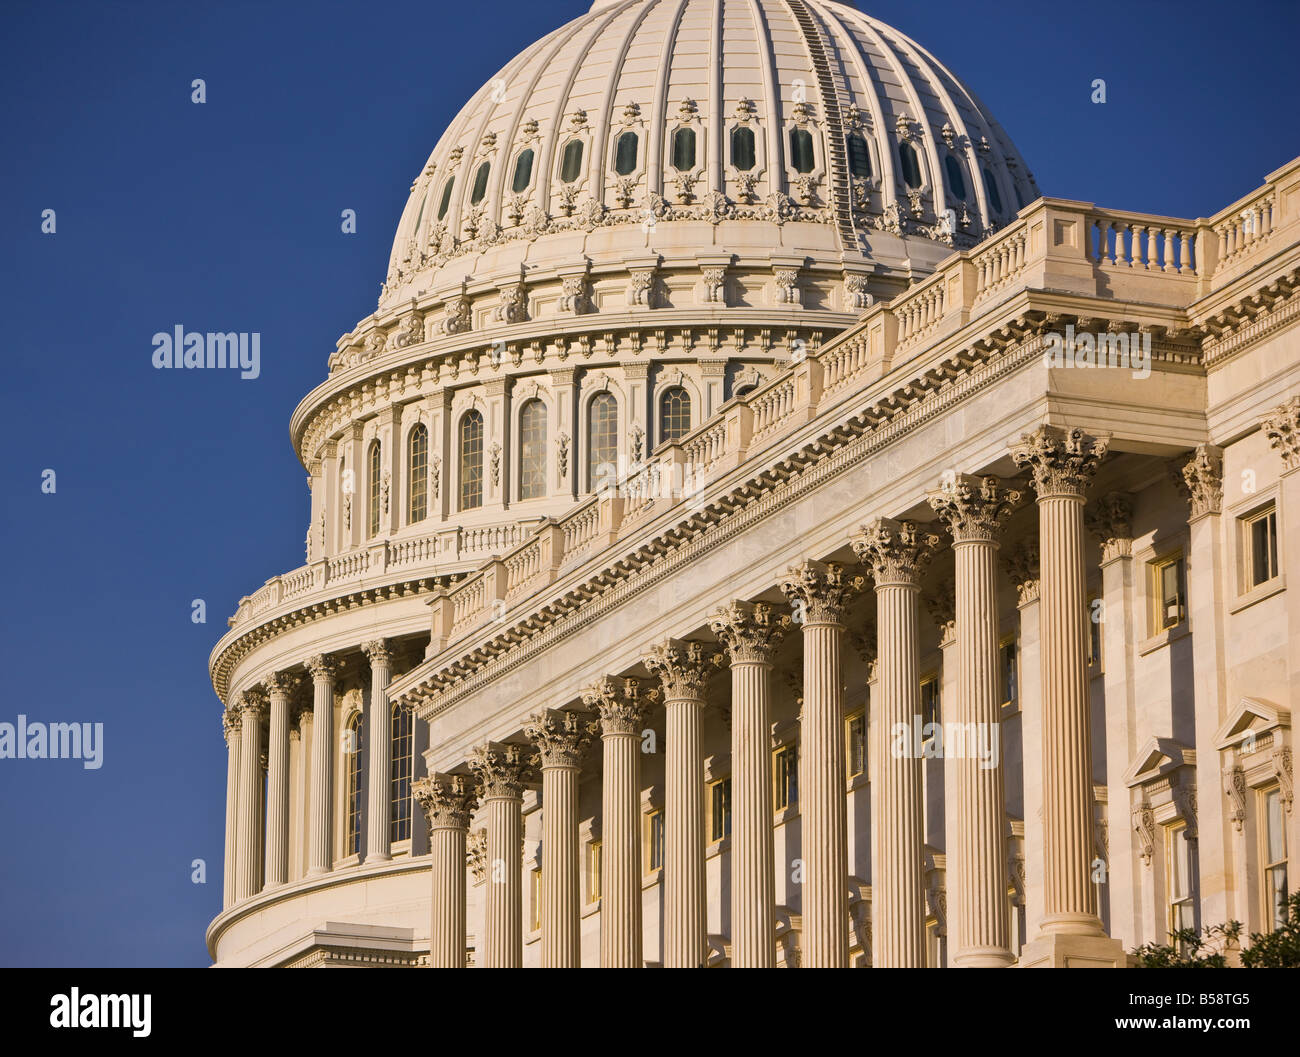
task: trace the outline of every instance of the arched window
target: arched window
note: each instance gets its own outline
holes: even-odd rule
[[[588,488],[594,491],[599,482],[612,480],[616,474],[618,413],[615,398],[607,390],[595,395],[588,406]]]
[[[995,180],[987,167],[982,168],[983,179],[987,195],[992,206],[994,213],[1001,214],[1003,209],[1001,200]]]
[[[945,157],[945,169],[950,191],[956,198],[964,201],[967,195],[964,172],[964,168],[957,158],[948,153]]]
[[[477,168],[470,198],[471,204],[477,205],[485,197],[490,170],[490,163],[485,161]]]
[[[690,431],[691,402],[689,393],[682,386],[674,386],[665,390],[660,397],[660,443],[677,440]]]
[[[872,176],[870,155],[867,143],[864,137],[858,133],[850,133],[846,139],[846,145],[851,176],[868,179]]]
[[[674,132],[672,142],[672,163],[675,169],[682,172],[690,171],[695,167],[696,147],[696,138],[694,130],[690,128],[679,128]]]
[[[476,410],[470,410],[461,418],[459,444],[460,495],[460,510],[467,510],[481,507],[483,502],[483,441],[484,423],[482,414]]]
[[[519,498],[523,500],[543,497],[546,493],[546,450],[547,416],[545,404],[541,399],[534,398],[525,403],[520,414],[520,459]]]
[[[807,129],[794,128],[790,130],[790,138],[791,164],[798,173],[807,173],[812,171],[815,166],[815,161],[812,136]]]
[[[394,703],[391,707],[390,776],[390,840],[394,842],[410,839],[411,834],[411,793],[413,758],[413,714]]]
[[[516,193],[522,192],[527,189],[531,181],[531,175],[534,156],[534,151],[529,148],[521,151],[517,159],[512,184],[512,190]]]
[[[408,441],[408,524],[424,520],[428,513],[428,431],[422,423],[412,428]]]
[[[631,131],[626,131],[617,138],[615,157],[615,172],[619,175],[628,175],[636,169],[638,148],[638,137],[636,133]]]
[[[454,184],[454,176],[448,178],[444,185],[437,215],[438,219],[442,220],[445,216],[449,208]]]
[[[346,779],[345,796],[345,834],[344,857],[360,854],[362,787],[362,776],[361,771],[363,755],[362,749],[363,715],[358,711],[352,716],[347,725],[343,746]]]
[[[561,170],[561,182],[572,183],[580,177],[584,145],[583,141],[575,138],[569,141],[566,145],[563,152]]]
[[[736,170],[748,172],[753,169],[756,163],[755,140],[753,129],[747,126],[737,126],[731,132],[731,163]]]
[[[381,524],[381,461],[381,448],[379,440],[374,440],[370,445],[368,455],[368,482],[369,492],[368,515],[368,534],[373,537],[379,533]]]
[[[904,141],[899,143],[899,157],[905,183],[910,188],[917,191],[922,185],[922,180],[919,159],[915,150],[910,143]]]

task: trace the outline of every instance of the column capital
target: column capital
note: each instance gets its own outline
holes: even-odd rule
[[[391,641],[384,639],[379,639],[363,643],[361,647],[372,667],[379,665],[391,665],[393,660],[393,651]]]
[[[598,714],[601,733],[605,735],[616,734],[640,735],[643,726],[645,711],[652,698],[659,696],[657,689],[646,690],[642,688],[638,679],[604,677],[581,692],[584,705]]]
[[[849,542],[861,561],[872,568],[877,586],[916,586],[940,542],[940,537],[909,520],[901,521],[878,516],[862,526],[861,533]]]
[[[479,794],[482,799],[497,798],[520,799],[522,795],[526,770],[525,747],[514,744],[489,742],[474,749],[468,762],[469,767],[479,788]]]
[[[1181,491],[1190,504],[1189,522],[1208,515],[1217,515],[1221,513],[1223,496],[1223,449],[1209,444],[1201,444],[1196,447],[1180,468],[1179,475],[1183,483]]]
[[[1127,493],[1113,492],[1102,497],[1091,507],[1085,510],[1085,525],[1101,544],[1103,565],[1119,557],[1129,558],[1132,554],[1132,496]]]
[[[927,501],[938,517],[947,527],[955,543],[977,542],[998,543],[1002,524],[1023,498],[1022,491],[1006,488],[995,475],[979,476],[959,474],[950,479],[945,478],[941,490],[927,494]]]
[[[1109,446],[1109,436],[1092,436],[1080,428],[1043,425],[1031,432],[1022,434],[1020,442],[1011,446],[1010,454],[1016,465],[1030,469],[1039,501],[1051,497],[1082,498]]]
[[[331,681],[337,676],[340,666],[339,662],[333,656],[324,654],[318,654],[308,657],[304,663],[314,681]]]
[[[251,687],[240,693],[238,708],[243,717],[260,718],[265,711],[267,702],[265,693],[258,687]]]
[[[281,695],[288,696],[300,684],[300,677],[286,672],[274,672],[264,678],[262,684],[269,696]]]
[[[591,719],[576,712],[546,709],[533,715],[524,727],[524,735],[536,746],[538,763],[542,769],[555,767],[578,768],[594,732],[595,724]]]
[[[704,643],[670,638],[653,646],[641,661],[652,676],[660,680],[665,698],[673,699],[688,698],[703,699],[710,666],[719,667],[723,661],[722,654]]]
[[[1040,562],[1038,541],[1030,539],[1025,541],[1005,558],[1002,564],[1017,591],[1018,605],[1023,606],[1039,601],[1040,593]]]
[[[1286,473],[1300,468],[1300,395],[1290,399],[1259,420],[1259,424],[1269,440],[1271,448],[1278,451],[1282,457]]]
[[[770,605],[761,602],[753,603],[742,600],[734,600],[710,617],[710,628],[721,640],[732,662],[751,662],[770,663],[774,653],[790,623],[789,616],[774,616]]]
[[[794,622],[805,625],[828,624],[842,625],[849,600],[866,585],[866,577],[859,573],[847,572],[840,563],[806,560],[788,569],[779,586],[795,610]]]
[[[476,801],[473,779],[469,776],[457,774],[434,773],[427,777],[416,779],[411,786],[412,795],[423,809],[430,832],[436,829],[467,829]]]
[[[239,709],[233,704],[223,711],[222,718],[223,734],[228,743],[233,736],[237,736],[241,730],[242,721]]]
[[[954,578],[946,577],[937,584],[934,590],[926,594],[924,600],[933,621],[940,631],[940,647],[951,645],[956,640],[956,599]]]

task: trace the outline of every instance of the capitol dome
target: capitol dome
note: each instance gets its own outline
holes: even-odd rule
[[[866,266],[838,308],[859,309],[926,273],[953,248],[970,247],[1039,196],[1031,174],[1004,131],[969,89],[920,45],[844,2],[828,0],[596,0],[591,9],[524,50],[484,84],[449,125],[414,184],[396,234],[380,307],[430,295],[453,298],[482,276],[532,283],[559,275],[570,280],[565,300],[591,298],[585,286],[638,251],[668,263],[710,254],[806,256],[813,270],[832,262]]]

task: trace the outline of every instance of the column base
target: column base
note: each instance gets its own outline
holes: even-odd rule
[[[1023,947],[1017,968],[1129,968],[1129,958],[1119,941],[1106,936],[1053,933],[1045,935],[1028,943]]]
[[[373,855],[367,855],[363,861],[364,865],[368,865],[392,861],[392,856],[389,854],[377,854]]]
[[[1015,964],[1016,960],[1008,949],[997,947],[983,947],[979,948],[969,948],[954,955],[951,962],[954,967],[971,968],[998,968],[1009,967]]]
[[[316,866],[308,869],[305,876],[308,877],[314,877],[325,876],[333,871],[329,868]]]

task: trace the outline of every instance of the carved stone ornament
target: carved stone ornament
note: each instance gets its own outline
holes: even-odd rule
[[[719,653],[710,650],[703,643],[671,639],[656,645],[641,660],[651,675],[660,680],[665,700],[695,699],[702,703],[710,665],[715,666],[722,659]]]
[[[1287,472],[1300,467],[1300,396],[1293,397],[1260,420],[1260,425],[1270,443],[1270,447],[1281,454]]]
[[[1190,521],[1211,514],[1217,515],[1221,512],[1223,496],[1223,478],[1222,449],[1212,445],[1199,444],[1180,471],[1186,486],[1185,490],[1190,503]]]
[[[775,617],[769,604],[735,600],[710,617],[710,627],[726,648],[733,664],[751,662],[770,663],[773,655],[791,622],[788,616]]]
[[[1149,867],[1153,857],[1155,830],[1154,815],[1150,804],[1145,801],[1133,807],[1131,814],[1133,827],[1138,840],[1140,856],[1144,864]]]
[[[944,478],[942,490],[927,495],[928,503],[942,522],[947,526],[955,543],[974,542],[998,542],[1002,525],[1024,496],[1020,491],[1005,488],[995,476],[974,477],[963,473]]]
[[[598,714],[602,735],[640,735],[644,725],[645,713],[649,698],[636,678],[617,679],[605,677],[581,692],[584,706]]]
[[[524,784],[528,771],[525,758],[528,752],[520,745],[490,742],[474,748],[468,761],[468,766],[475,779],[480,797],[484,800],[497,798],[518,799],[522,797]]]
[[[1242,832],[1246,814],[1246,794],[1247,788],[1244,772],[1240,766],[1231,765],[1223,769],[1223,790],[1229,802],[1228,816],[1238,834]]]
[[[576,712],[547,709],[533,715],[524,726],[525,737],[537,748],[537,764],[544,769],[554,767],[578,768],[595,731],[595,725],[591,719]]]
[[[1082,498],[1108,447],[1109,439],[1090,436],[1078,427],[1065,428],[1044,424],[1030,433],[1023,434],[1019,443],[1012,446],[1010,454],[1016,465],[1031,470],[1038,498],[1065,497]]]
[[[1034,540],[1026,540],[1003,560],[1003,567],[1016,589],[1018,605],[1022,606],[1038,601],[1040,590],[1040,563],[1038,542]]]
[[[430,832],[439,829],[467,829],[476,801],[473,779],[468,776],[436,773],[427,777],[416,779],[411,786],[412,795],[424,811]]]
[[[568,474],[569,436],[565,433],[560,433],[556,438],[558,478],[562,481],[567,479]]]
[[[468,298],[461,296],[456,296],[448,299],[445,305],[444,316],[441,327],[444,334],[453,335],[466,332],[471,329],[471,312]]]
[[[873,570],[877,588],[888,585],[916,586],[940,541],[939,536],[921,529],[915,522],[879,517],[862,526],[862,532],[851,541],[851,546],[861,561]]]
[[[1085,525],[1101,544],[1103,564],[1119,557],[1130,557],[1132,552],[1132,496],[1126,493],[1113,492],[1099,499],[1096,504],[1085,512]]]
[[[810,560],[789,568],[779,585],[794,610],[793,622],[802,625],[830,624],[843,626],[848,601],[866,585],[866,577],[860,574],[847,574],[840,563],[824,563]]]

